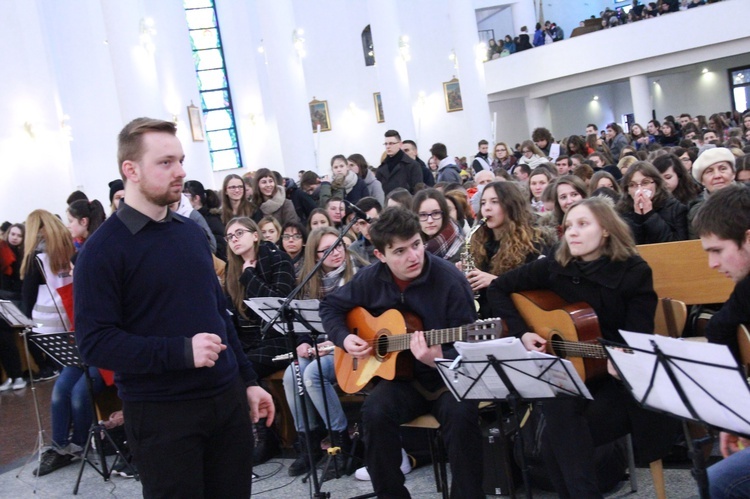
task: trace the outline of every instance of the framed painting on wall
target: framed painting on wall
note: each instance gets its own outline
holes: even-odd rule
[[[463,111],[462,99],[459,80],[455,78],[451,80],[443,83],[444,93],[447,112]]]
[[[314,99],[309,103],[309,107],[313,132],[317,132],[319,125],[321,132],[330,131],[331,127],[330,119],[327,101],[321,101]]]
[[[382,100],[380,91],[373,94],[374,98],[375,111],[377,123],[384,123],[384,116]]]

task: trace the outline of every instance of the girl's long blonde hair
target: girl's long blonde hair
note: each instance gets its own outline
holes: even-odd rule
[[[319,259],[318,246],[323,237],[328,234],[338,237],[339,231],[333,227],[321,227],[312,231],[308,237],[305,247],[304,263],[300,273],[299,282],[306,276],[310,274]],[[321,266],[300,292],[300,296],[304,299],[322,299],[322,282],[323,270]],[[346,250],[343,263],[346,267],[342,275],[344,283],[348,282],[354,275],[354,268],[348,250]]]
[[[28,216],[26,222],[26,234],[24,240],[24,257],[20,271],[22,278],[26,275],[34,261],[36,249],[43,240],[45,243],[45,252],[48,256],[51,270],[54,274],[71,271],[71,258],[75,252],[75,249],[70,231],[65,226],[56,216],[45,210],[38,209],[31,212]]]

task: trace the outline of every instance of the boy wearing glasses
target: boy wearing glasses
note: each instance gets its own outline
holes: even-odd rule
[[[476,320],[472,291],[460,271],[451,263],[426,253],[420,232],[420,223],[416,214],[399,206],[384,210],[369,232],[379,262],[363,269],[348,283],[325,297],[321,303],[320,313],[324,328],[337,346],[343,348],[362,365],[373,352],[370,343],[350,331],[346,322],[347,314],[356,307],[363,307],[375,317],[390,309],[412,313],[421,319],[424,330],[462,326]],[[451,344],[427,346],[423,332],[417,332],[411,337],[409,351],[400,352],[401,356],[414,356],[413,379],[379,380],[363,404],[362,411],[366,462],[375,493],[380,497],[410,497],[401,468],[400,425],[428,412],[434,415],[440,423],[452,471],[451,497],[483,498],[482,475],[481,436],[478,425],[477,403],[457,401],[445,388],[435,368],[435,359],[456,356]]]

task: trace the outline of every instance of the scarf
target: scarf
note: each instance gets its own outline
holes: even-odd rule
[[[426,242],[425,246],[425,250],[441,258],[448,260],[452,258],[461,248],[463,241],[458,226],[451,219],[448,224],[441,231]]]
[[[395,167],[402,159],[405,153],[403,151],[399,150],[394,156],[390,157],[390,156],[386,157],[385,162],[385,164],[391,168],[391,169]]]
[[[351,191],[356,185],[359,178],[358,175],[351,170],[349,170],[346,175],[344,179],[343,186],[347,195],[351,192]]]
[[[321,281],[321,291],[323,297],[327,295],[338,287],[341,277],[346,267],[346,262],[339,267],[327,273],[323,274]]]
[[[279,210],[283,205],[286,199],[285,192],[282,187],[277,186],[277,190],[272,197],[265,201],[261,205],[261,211],[266,215],[271,215]]]

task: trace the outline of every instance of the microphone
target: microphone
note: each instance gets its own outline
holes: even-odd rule
[[[353,211],[356,217],[367,222],[368,223],[372,223],[372,219],[361,209],[354,204],[346,200],[343,200],[346,205]]]

